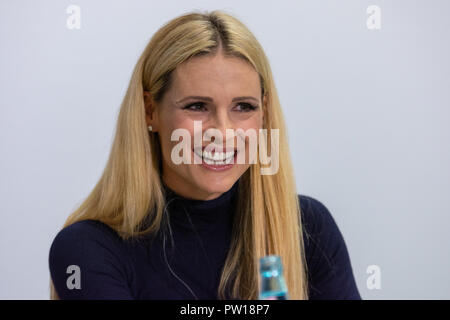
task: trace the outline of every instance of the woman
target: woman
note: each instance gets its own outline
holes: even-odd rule
[[[107,165],[100,180],[86,200],[70,216],[52,243],[49,258],[52,299],[252,299],[257,299],[259,291],[258,261],[261,256],[276,254],[281,257],[290,299],[360,299],[344,240],[328,210],[317,199],[297,194],[289,152],[284,121],[268,60],[256,38],[240,21],[220,10],[208,13],[194,12],[178,17],[165,25],[153,36],[137,63],[120,110],[115,138]],[[279,153],[279,163],[274,174],[262,174],[260,161],[250,162],[254,142],[249,136],[237,134],[230,139],[226,134],[227,129],[259,132],[265,128],[270,137],[277,128],[277,140],[268,139],[272,155]],[[227,139],[215,135],[208,140],[221,147],[210,152],[205,134],[198,145],[198,123],[202,124],[200,134],[214,128]],[[183,161],[176,161],[179,140],[172,137],[177,128],[185,131]],[[258,141],[258,151],[265,150],[265,146]],[[243,153],[245,162],[236,161]]]

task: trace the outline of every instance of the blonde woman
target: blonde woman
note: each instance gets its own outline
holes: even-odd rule
[[[119,113],[116,133],[107,165],[99,181],[87,198],[70,216],[53,241],[49,255],[51,299],[257,299],[259,291],[258,261],[261,256],[275,254],[281,257],[290,299],[360,299],[343,237],[326,207],[311,197],[297,194],[282,112],[268,60],[254,35],[237,18],[218,10],[207,13],[192,12],[173,19],[154,34],[137,63]],[[195,145],[195,126],[201,123],[201,133],[214,128],[226,137],[226,129],[256,131],[266,128],[269,138],[277,128],[276,143],[280,161],[274,174],[262,174],[260,161],[251,162],[252,140],[245,134],[240,148],[237,134],[232,140],[213,138],[209,142],[226,146],[209,153],[205,139]],[[184,149],[183,156],[200,162],[174,162],[178,140],[172,138],[177,128],[188,134],[190,149]],[[244,154],[244,163],[236,161],[239,154]]]

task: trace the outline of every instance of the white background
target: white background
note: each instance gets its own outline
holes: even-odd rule
[[[346,240],[359,290],[364,299],[450,299],[450,125],[450,23],[448,17],[450,1],[359,0],[345,1],[124,1],[12,1],[0,0],[0,214],[0,299],[49,299],[48,255],[51,242],[67,217],[88,194],[98,180],[107,160],[119,107],[138,58],[150,38],[163,24],[177,16],[193,9],[207,10],[224,9],[241,19],[258,38],[269,58],[289,130],[289,138],[299,192],[317,198],[330,210]],[[81,7],[81,30],[68,30],[66,8],[72,3]],[[381,30],[369,30],[366,25],[368,6],[375,4],[381,8]],[[377,264],[381,270],[381,289],[368,290],[366,268]]]

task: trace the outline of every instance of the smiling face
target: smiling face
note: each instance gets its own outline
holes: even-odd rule
[[[206,158],[202,159],[194,151],[194,121],[201,121],[202,135],[207,129],[214,128],[222,133],[222,146],[224,150],[229,144],[226,134],[226,129],[241,129],[245,130],[251,129],[258,133],[263,124],[263,105],[259,75],[249,63],[242,59],[234,57],[224,57],[220,51],[216,54],[193,57],[178,66],[172,73],[172,82],[170,87],[159,104],[154,104],[147,91],[144,95],[146,108],[146,117],[147,125],[152,125],[154,132],[158,132],[162,151],[162,177],[165,184],[181,196],[192,199],[210,200],[216,198],[228,190],[250,166],[248,159],[249,151],[249,138],[245,137],[245,156],[246,160],[244,164],[238,163],[235,156],[233,165],[221,165],[217,166]],[[182,128],[190,132],[191,146],[191,163],[175,164],[171,157],[172,149],[181,141],[171,141],[173,130]],[[203,148],[214,142],[220,144],[214,138],[210,141],[201,140]],[[234,149],[240,147],[235,136],[234,141]],[[193,157],[197,158],[203,164],[196,164]],[[224,157],[234,154],[224,153]],[[198,98],[188,98],[195,95]],[[202,155],[207,157],[208,153]]]

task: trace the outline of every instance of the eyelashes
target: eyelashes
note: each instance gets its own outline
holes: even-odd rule
[[[182,108],[184,110],[188,110],[196,112],[201,112],[206,110],[205,103],[203,102],[196,102],[189,104]],[[259,108],[258,106],[248,103],[241,103],[237,104],[242,106],[241,110],[236,111],[245,113],[246,112],[250,112],[255,110]],[[195,108],[195,107],[199,107],[200,108]]]

